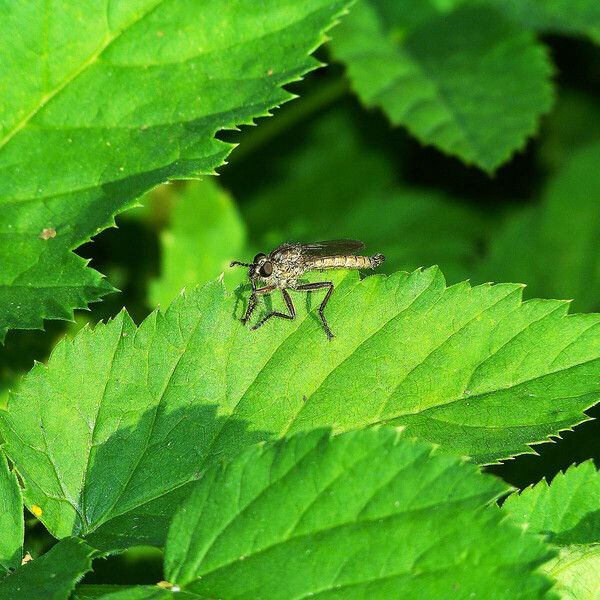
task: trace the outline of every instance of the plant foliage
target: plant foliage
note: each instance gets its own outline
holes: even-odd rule
[[[25,481],[25,502],[42,508],[41,520],[56,537],[83,535],[99,548],[114,549],[142,543],[161,544],[173,508],[208,465],[230,458],[252,443],[322,426],[332,426],[336,433],[383,423],[406,426],[408,432],[485,463],[526,451],[528,443],[538,442],[584,419],[582,411],[598,400],[600,315],[567,315],[566,303],[540,300],[521,303],[521,285],[470,286],[463,284],[446,288],[439,270],[432,270],[360,279],[352,274],[341,279],[328,309],[328,318],[338,337],[329,343],[314,312],[302,310],[296,321],[275,321],[252,333],[233,317],[243,309],[238,296],[225,294],[222,284],[212,283],[177,298],[166,312],[155,312],[137,328],[125,311],[108,324],[81,331],[73,340],[58,343],[47,365],[36,365],[11,400],[0,422],[6,451]]]
[[[527,137],[535,132],[540,115],[548,111],[551,105],[550,66],[544,50],[535,40],[532,34],[516,27],[493,8],[482,5],[469,6],[467,2],[450,12],[437,9],[432,1],[360,0],[334,36],[334,54],[345,63],[354,89],[367,105],[383,108],[393,124],[404,126],[423,143],[432,144],[470,164],[492,171],[508,159],[515,150],[522,147]]]
[[[0,228],[0,339],[9,328],[40,328],[43,318],[71,318],[73,308],[83,308],[113,288],[71,251],[113,223],[114,215],[134,205],[140,195],[166,180],[212,174],[230,152],[232,146],[214,138],[217,131],[247,124],[293,96],[281,88],[318,65],[308,54],[323,42],[324,34],[348,3],[343,0],[272,1],[258,12],[252,0],[210,1],[197,5],[182,1],[143,0],[95,3],[93,9],[67,0],[54,0],[46,11],[27,3],[3,3],[0,9],[2,23],[0,63],[0,204],[3,217]]]

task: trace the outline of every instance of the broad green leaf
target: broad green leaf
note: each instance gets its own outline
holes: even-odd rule
[[[10,470],[4,452],[0,449],[0,571],[10,571],[21,564],[24,530],[23,503],[19,484],[15,473]]]
[[[600,43],[600,4],[595,0],[482,0],[483,2],[495,5],[506,15],[525,26],[541,32],[587,36],[596,43]]]
[[[292,291],[299,315],[295,321],[272,320],[255,332],[238,322],[245,305],[239,290],[230,296],[217,281],[176,298],[166,312],[155,311],[137,328],[125,311],[111,322],[80,331],[74,339],[59,342],[46,365],[37,364],[9,400],[8,411],[0,411],[0,431],[5,440],[5,449],[23,479],[25,502],[42,508],[41,520],[55,536],[83,535],[100,548],[118,548],[141,543],[160,545],[170,513],[207,466],[231,457],[252,443],[329,425],[336,433],[383,423],[405,426],[410,433],[486,463],[529,450],[527,444],[541,441],[586,419],[582,412],[600,399],[600,315],[568,315],[566,302],[537,300],[521,303],[521,285],[507,284],[472,287],[465,283],[446,288],[443,276],[435,269],[361,279],[354,273],[341,273],[326,313],[336,338],[329,343],[315,312],[318,300],[312,298],[308,314],[305,295]]]
[[[245,274],[238,269],[229,269],[229,262],[247,253],[245,228],[233,199],[212,181],[206,180],[188,184],[183,192],[175,201],[170,226],[161,233],[161,276],[150,285],[150,305],[166,305],[185,287],[191,287],[208,281],[224,273],[224,279],[228,288],[232,289],[244,279]]]
[[[475,466],[457,458],[437,453],[427,444],[408,439],[399,432],[386,428],[352,432],[331,438],[323,430],[300,434],[268,446],[255,445],[224,466],[211,468],[173,519],[165,551],[165,576],[173,590],[190,599],[318,598],[443,598],[449,588],[460,597],[543,598],[551,584],[536,569],[553,554],[540,540],[504,519],[488,506],[508,488],[500,481],[480,473]],[[105,596],[102,600],[144,600],[168,598],[167,592],[150,587],[140,587]]]
[[[0,61],[0,232],[0,338],[8,328],[40,328],[43,318],[71,318],[73,308],[83,307],[110,291],[112,287],[71,251],[113,223],[114,215],[132,206],[144,192],[169,179],[190,178],[213,173],[232,148],[214,137],[218,131],[250,122],[293,96],[281,88],[319,64],[308,55],[324,40],[324,33],[346,6],[348,0],[272,0],[258,11],[253,0],[190,2],[183,0],[105,0],[89,6],[70,0],[54,0],[42,11],[36,3],[6,2],[1,4]]]
[[[69,538],[59,542],[43,555],[23,565],[12,574],[0,580],[0,600],[67,600],[76,584],[91,567],[91,558],[95,551],[83,541],[73,538]]]
[[[382,252],[387,260],[378,270],[391,272],[402,269],[411,271],[424,264],[439,264],[450,282],[461,281],[470,276],[478,245],[486,235],[488,227],[482,214],[437,191],[395,184],[393,175],[394,169],[388,156],[361,136],[352,112],[336,110],[315,121],[307,130],[305,144],[288,152],[275,163],[264,167],[264,180],[275,182],[261,188],[249,198],[242,197],[241,208],[258,250],[268,251],[283,242],[294,240],[306,241],[348,237],[364,240],[369,252]],[[332,148],[331,139],[337,139],[336,143]],[[275,172],[276,178],[267,174]]]
[[[548,540],[561,547],[560,554],[545,565],[544,570],[558,581],[557,590],[562,598],[577,600],[596,598],[600,597],[600,475],[591,460],[557,474],[549,486],[545,480],[521,492],[509,495],[502,508],[516,520],[527,524],[530,530],[545,534]]]
[[[382,429],[351,432],[332,438],[320,431],[297,435],[271,446],[255,446],[235,459],[230,465],[209,471],[173,520],[165,549],[165,579],[202,597],[286,599],[313,596],[355,598],[442,598],[449,588],[462,597],[541,598],[550,585],[533,570],[551,555],[538,539],[507,523],[485,506],[506,490],[505,485],[456,458],[432,453],[432,446],[410,440],[396,430]]]
[[[575,299],[577,309],[594,310],[600,308],[600,213],[597,200],[600,196],[600,173],[597,168],[600,155],[600,143],[594,143],[576,152],[561,171],[549,182],[539,206],[516,212],[507,222],[504,228],[493,241],[490,253],[481,266],[479,279],[512,280],[526,281],[531,289],[531,294]]]
[[[382,108],[394,125],[402,125],[420,140],[488,171],[493,171],[524,145],[527,138],[536,131],[539,117],[550,109],[552,98],[550,78],[551,67],[543,47],[536,42],[532,34],[512,24],[497,11],[487,6],[461,6],[449,13],[439,10],[429,1],[415,14],[411,10],[416,3],[398,3],[391,0],[360,0],[334,35],[334,53],[347,67],[349,77],[356,92],[367,105]]]

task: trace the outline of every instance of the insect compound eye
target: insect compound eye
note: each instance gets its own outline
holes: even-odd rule
[[[267,261],[259,268],[259,273],[261,277],[268,277],[272,274],[273,270],[273,266],[271,261]]]
[[[266,256],[264,253],[259,253],[254,257],[253,262],[256,263],[260,260],[267,257]]]

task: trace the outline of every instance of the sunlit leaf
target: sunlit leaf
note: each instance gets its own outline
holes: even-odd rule
[[[211,470],[173,520],[165,551],[165,579],[203,597],[284,599],[317,595],[350,598],[442,598],[449,588],[461,596],[542,598],[549,584],[531,571],[550,555],[538,540],[481,509],[506,489],[503,484],[453,457],[432,454],[431,446],[411,441],[390,429],[352,432],[332,438],[321,432],[298,435],[269,447],[253,447],[224,468]]]
[[[125,311],[108,324],[82,330],[74,339],[58,343],[46,366],[36,365],[9,401],[8,412],[0,411],[0,423],[6,451],[25,482],[25,503],[42,508],[41,520],[55,536],[84,535],[101,548],[117,548],[140,543],[160,545],[171,513],[208,465],[231,457],[252,443],[322,426],[331,426],[336,433],[383,423],[406,426],[408,432],[485,463],[529,450],[526,444],[540,441],[585,419],[583,412],[600,398],[600,315],[568,315],[565,302],[537,300],[521,303],[522,285],[446,286],[438,269],[429,270],[360,279],[356,274],[340,275],[326,314],[336,338],[329,342],[315,312],[317,300],[313,298],[307,314],[305,295],[292,291],[299,314],[295,321],[271,320],[259,330],[251,331],[237,320],[245,305],[239,294],[227,295],[218,281],[177,297],[166,312],[155,312],[137,328]]]
[[[0,265],[0,339],[9,328],[40,328],[43,318],[71,318],[73,309],[84,307],[113,288],[71,251],[113,223],[114,215],[132,206],[143,193],[168,179],[187,178],[213,173],[230,151],[232,146],[214,138],[217,131],[251,122],[292,97],[282,87],[318,65],[308,54],[324,40],[324,33],[346,6],[347,0],[273,0],[257,11],[254,0],[190,3],[184,0],[125,0],[96,2],[91,6],[70,0],[54,0],[42,11],[37,3],[9,2],[0,5],[0,97]]]
[[[547,573],[558,580],[557,590],[563,599],[584,600],[598,597],[600,590],[600,475],[591,460],[578,466],[573,466],[564,473],[559,473],[549,485],[545,480],[532,487],[509,496],[503,506],[503,510],[508,513],[517,521],[526,523],[529,529],[535,532],[545,534],[548,540],[561,547],[560,555],[543,566]]]

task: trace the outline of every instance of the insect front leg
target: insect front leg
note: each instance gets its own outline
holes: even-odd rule
[[[278,317],[291,320],[295,319],[296,315],[296,311],[291,298],[288,293],[285,289],[281,289],[282,295],[289,311],[289,314],[284,313],[277,311],[273,311],[260,320],[260,321],[250,329],[255,330],[262,326],[267,320],[273,317]]]
[[[266,286],[262,288],[257,289],[253,287],[253,290],[248,302],[248,306],[246,312],[240,321],[245,324],[249,321],[255,308],[258,303],[258,299],[257,296],[260,295],[267,294],[273,291],[276,287],[271,285],[272,286]]]
[[[324,315],[324,310],[329,300],[334,288],[333,282],[327,281],[325,282],[317,282],[298,285],[293,289],[300,291],[304,291],[308,292],[315,291],[320,289],[329,288],[324,298],[319,307],[318,312],[326,333],[329,339],[333,339],[334,335],[331,330]]]

